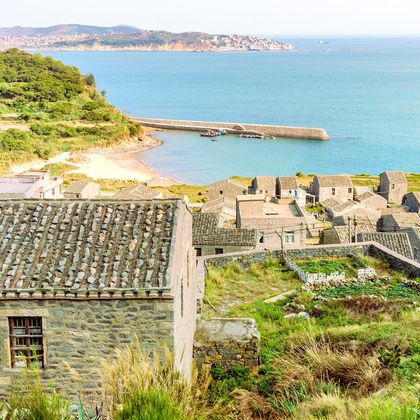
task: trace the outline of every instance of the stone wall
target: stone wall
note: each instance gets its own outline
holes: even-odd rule
[[[420,263],[409,259],[377,243],[373,243],[369,249],[369,255],[389,262],[392,268],[396,270],[403,271],[407,276],[415,278],[420,278]]]
[[[56,387],[76,402],[81,391],[86,399],[96,401],[100,398],[102,390],[102,380],[100,365],[102,357],[111,361],[115,349],[124,347],[127,343],[134,343],[136,334],[144,351],[148,353],[155,351],[163,352],[165,346],[172,350],[174,346],[174,302],[170,299],[83,300],[11,300],[1,299],[0,304],[0,394],[7,395],[8,387],[13,376],[22,373],[18,368],[11,369],[10,354],[8,317],[21,316],[42,317],[44,344],[45,369],[42,370],[42,376],[47,385],[52,378]],[[75,372],[81,376],[84,383],[80,383]]]
[[[199,368],[206,364],[212,366],[219,364],[226,368],[229,368],[236,365],[242,365],[250,367],[258,366],[260,362],[260,336],[254,319],[228,318],[224,319],[198,320],[194,344],[194,359]]]
[[[157,128],[173,130],[192,131],[204,131],[210,129],[226,129],[229,134],[254,133],[259,133],[270,136],[299,139],[328,140],[329,136],[325,129],[319,128],[294,127],[286,126],[251,124],[236,123],[216,122],[181,120],[172,120],[160,119],[140,118],[139,121],[142,125]],[[243,129],[238,129],[240,127]]]

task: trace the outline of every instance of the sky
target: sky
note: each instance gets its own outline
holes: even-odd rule
[[[146,29],[160,29],[177,32],[194,30],[215,33],[299,35],[420,35],[420,0],[235,0],[12,0],[0,0],[0,27],[21,26],[47,26],[64,23],[74,23],[107,26],[126,24]]]

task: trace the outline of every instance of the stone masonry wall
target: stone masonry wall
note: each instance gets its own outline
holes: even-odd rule
[[[319,128],[296,127],[269,125],[235,123],[196,121],[178,120],[172,120],[141,118],[139,122],[145,126],[158,128],[188,131],[201,131],[209,129],[226,129],[228,133],[239,134],[244,132],[261,133],[268,136],[273,136],[287,138],[303,139],[322,140],[328,140],[329,136],[325,129]],[[242,130],[235,129],[239,126]]]
[[[250,367],[258,366],[260,362],[260,336],[254,319],[230,318],[226,319],[198,320],[194,344],[194,359],[199,369],[204,365],[212,366],[219,364],[225,368],[229,368],[239,364]]]
[[[165,346],[173,350],[174,334],[174,320],[173,299],[128,299],[126,300],[88,300],[84,301],[70,300],[0,300],[0,394],[6,395],[13,375],[20,375],[19,369],[12,369],[10,361],[8,316],[37,316],[42,317],[44,340],[45,368],[41,374],[46,384],[52,379],[56,387],[63,391],[64,395],[77,401],[82,387],[84,398],[97,402],[102,393],[100,363],[102,358],[112,360],[113,351],[135,341],[136,334],[144,351],[151,353],[156,350],[162,352]],[[74,372],[78,372],[84,382],[80,384]]]

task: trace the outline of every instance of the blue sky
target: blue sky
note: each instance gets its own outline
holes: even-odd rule
[[[382,35],[405,34],[420,35],[420,0],[235,0],[64,0],[2,0],[0,16],[0,26],[46,26],[62,23],[77,23],[108,26],[124,23],[147,29],[163,29],[177,32],[195,30],[217,33],[308,35],[332,34],[337,35]]]

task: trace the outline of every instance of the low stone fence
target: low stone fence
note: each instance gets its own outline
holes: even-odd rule
[[[219,364],[225,368],[229,368],[238,365],[243,365],[249,367],[254,367],[260,365],[260,337],[255,320],[251,318],[220,318],[209,320],[198,320],[194,340],[194,359],[198,368],[205,366],[213,366]]]

